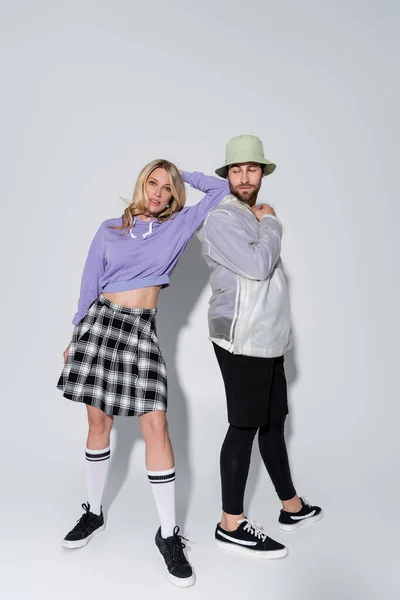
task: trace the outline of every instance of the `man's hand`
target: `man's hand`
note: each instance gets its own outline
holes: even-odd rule
[[[255,215],[259,222],[264,215],[269,215],[276,216],[274,209],[271,206],[267,204],[261,204],[256,206],[256,205],[251,208],[252,211]]]

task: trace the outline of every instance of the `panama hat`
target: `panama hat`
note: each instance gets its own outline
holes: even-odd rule
[[[276,165],[265,158],[264,153],[262,140],[256,136],[250,135],[240,135],[229,140],[226,146],[226,155],[225,164],[221,167],[215,170],[215,174],[226,179],[228,167],[233,164],[252,162],[258,163],[264,167],[264,174],[269,175],[276,169]]]

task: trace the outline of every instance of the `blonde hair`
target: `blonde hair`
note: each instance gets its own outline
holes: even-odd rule
[[[161,222],[169,220],[175,212],[179,211],[185,206],[186,200],[186,192],[184,184],[177,167],[172,163],[164,159],[157,159],[145,165],[139,174],[135,186],[132,199],[122,215],[122,224],[111,228],[123,231],[127,233],[132,229],[135,216],[144,213],[147,209],[148,197],[146,191],[146,184],[153,171],[159,168],[165,169],[168,173],[172,196],[168,206],[159,214],[157,218]]]

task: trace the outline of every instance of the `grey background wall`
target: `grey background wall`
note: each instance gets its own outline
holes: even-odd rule
[[[400,492],[398,480],[393,478],[398,440],[399,279],[398,262],[400,251],[397,165],[399,156],[398,4],[394,2],[279,2],[252,0],[245,2],[146,2],[73,0],[63,4],[40,0],[4,5],[0,24],[2,88],[0,99],[1,141],[2,352],[3,452],[1,460],[6,502],[11,502],[20,485],[28,499],[30,486],[48,486],[54,503],[72,479],[84,476],[82,455],[86,432],[84,409],[62,399],[55,386],[62,364],[62,353],[69,340],[84,259],[92,237],[100,222],[123,211],[122,197],[130,196],[139,168],[155,157],[165,156],[182,168],[210,173],[223,162],[225,141],[241,132],[262,136],[266,154],[279,168],[264,183],[260,200],[272,203],[284,225],[283,260],[290,283],[296,348],[287,358],[291,410],[288,437],[294,475],[300,491],[306,491],[316,500],[336,495],[340,509],[360,503],[377,512]],[[173,276],[171,288],[162,292],[158,328],[170,375],[170,426],[181,476],[181,495],[188,503],[198,477],[218,474],[218,452],[226,427],[223,387],[207,334],[208,270],[201,258],[199,241],[193,240]],[[126,478],[143,473],[143,447],[135,420],[117,420],[114,433],[115,473],[108,495],[116,496]],[[250,484],[251,494],[270,486],[255,455]],[[187,202],[195,203],[202,196],[190,190]]]

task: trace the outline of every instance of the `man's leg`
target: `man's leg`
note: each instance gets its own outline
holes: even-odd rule
[[[259,442],[260,450],[263,460],[279,497],[282,502],[283,507],[280,513],[279,520],[279,528],[286,531],[291,531],[296,529],[306,523],[316,522],[322,518],[322,511],[320,507],[308,504],[302,499],[298,497],[292,482],[287,451],[285,442],[284,431],[285,417],[276,417],[270,419],[266,426],[260,428],[259,433]]]
[[[252,357],[241,355],[234,355],[214,344],[215,351],[223,377],[227,399],[228,419],[231,423],[221,450],[221,472],[223,511],[221,522],[217,525],[215,533],[216,546],[231,551],[248,554],[266,559],[280,558],[287,555],[287,549],[281,544],[271,539],[253,522],[245,517],[243,510],[243,503],[251,456],[253,441],[258,428],[258,422],[267,416],[265,407],[258,391],[268,394],[271,381],[273,361],[268,362]]]
[[[287,411],[287,386],[285,374],[283,357],[277,357],[274,362],[270,395],[270,400],[267,424],[259,429],[259,445],[262,458],[283,506],[279,519],[279,527],[284,530],[289,531],[296,529],[304,523],[317,521],[322,518],[322,511],[320,507],[308,504],[298,497],[292,481],[284,434],[285,422]]]
[[[296,512],[302,508],[301,500],[297,496],[292,482],[284,434],[285,421],[288,410],[287,384],[284,366],[284,359],[282,355],[273,360],[270,392],[269,396],[268,419],[266,425],[260,428],[259,439],[259,445],[262,458],[278,495],[283,505],[283,509],[287,511]]]
[[[259,429],[259,446],[261,455],[278,496],[282,502],[284,510],[288,512],[298,512],[302,507],[301,501],[298,497],[292,481],[287,451],[284,434],[285,417],[270,418],[267,424]]]
[[[237,529],[239,520],[244,519],[243,508],[244,496],[250,463],[253,441],[257,431],[257,427],[249,428],[241,428],[230,425],[221,449],[220,462],[221,481],[222,491],[222,504],[223,514],[221,520],[221,526],[224,530],[231,531]]]
[[[249,469],[252,445],[258,427],[247,428],[230,425],[228,432],[221,450],[221,472],[223,507],[223,513],[221,521],[216,528],[215,537],[217,546],[226,550],[253,555],[265,559],[272,559],[283,558],[288,552],[286,547],[272,539],[252,521],[246,518],[243,512],[243,504],[245,488]]]

